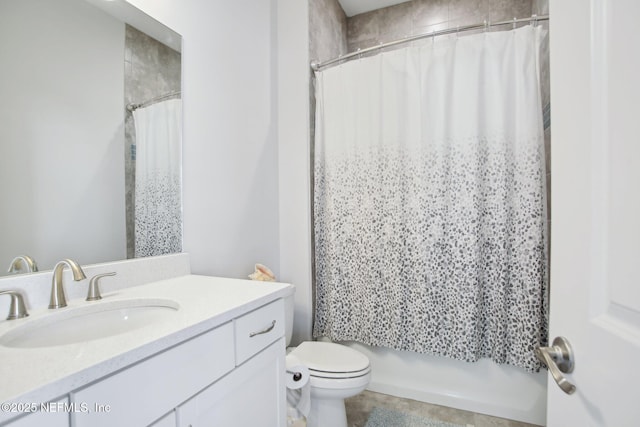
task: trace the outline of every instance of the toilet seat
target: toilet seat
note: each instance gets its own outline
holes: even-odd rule
[[[371,370],[368,358],[361,353],[346,346],[328,342],[307,341],[300,344],[292,353],[304,364],[308,367],[311,377],[326,379],[346,379],[363,377],[369,374]]]

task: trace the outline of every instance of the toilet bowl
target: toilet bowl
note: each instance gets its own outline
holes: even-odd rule
[[[302,343],[291,352],[300,362],[309,368],[309,374],[311,401],[311,407],[307,422],[307,427],[347,427],[344,399],[356,395],[365,390],[370,380],[371,370],[368,358],[361,353],[346,346],[329,342],[316,342],[311,341]]]
[[[309,369],[310,394],[311,398],[310,412],[307,418],[307,427],[347,427],[344,399],[356,395],[365,390],[371,379],[371,370],[369,359],[363,354],[346,346],[330,342],[306,341],[289,351],[298,361]],[[291,296],[290,301],[285,301],[287,308],[287,318],[285,324],[288,345],[290,340],[291,325],[293,318],[293,299]]]

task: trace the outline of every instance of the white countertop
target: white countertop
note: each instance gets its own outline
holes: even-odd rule
[[[0,335],[20,325],[51,313],[85,305],[125,299],[144,298],[160,298],[175,301],[180,307],[177,313],[171,317],[171,321],[160,322],[118,335],[79,343],[43,348],[11,348],[0,345],[0,402],[40,403],[53,400],[98,379],[231,320],[240,315],[262,306],[276,299],[291,295],[294,291],[294,287],[288,284],[188,275],[103,294],[103,300],[95,302],[87,302],[82,299],[68,300],[68,307],[56,310],[42,309],[31,311],[29,318],[0,322]],[[0,423],[19,415],[0,411]]]

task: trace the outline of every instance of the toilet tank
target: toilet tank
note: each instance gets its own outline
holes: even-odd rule
[[[289,346],[292,338],[293,322],[294,315],[295,301],[294,297],[295,293],[293,293],[285,298],[285,331],[286,343],[287,347]]]

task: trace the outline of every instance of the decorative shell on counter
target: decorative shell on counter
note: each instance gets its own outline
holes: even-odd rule
[[[259,264],[255,264],[255,269],[254,273],[253,273],[248,276],[251,280],[266,281],[272,282],[276,280],[276,278],[272,271],[267,267],[263,265],[258,263]]]

